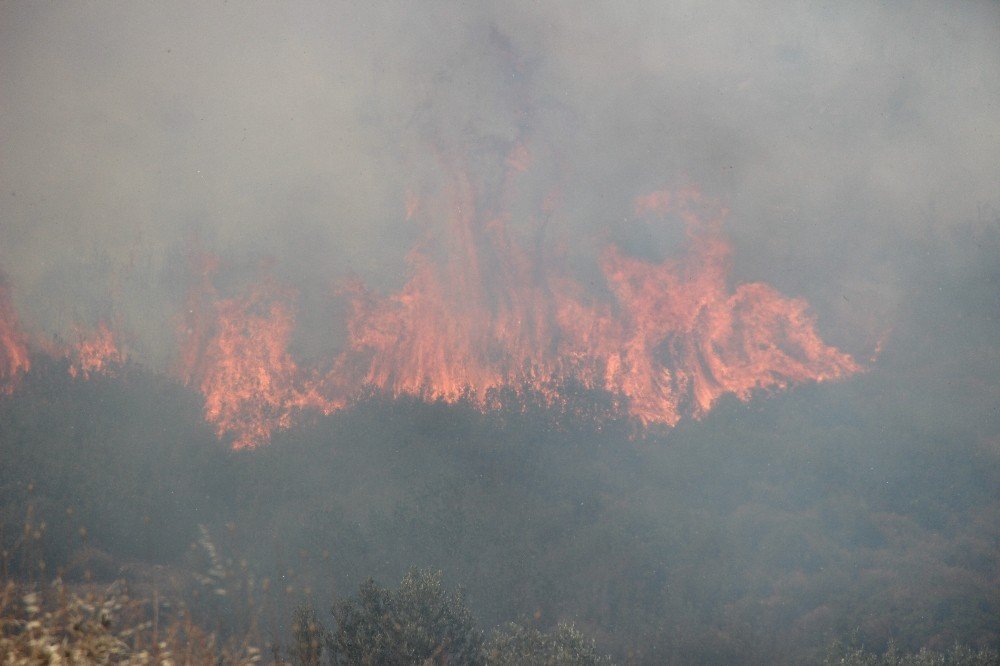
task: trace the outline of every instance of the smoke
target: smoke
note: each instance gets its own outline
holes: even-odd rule
[[[272,273],[297,289],[304,328],[332,329],[328,298],[344,276],[358,276],[377,289],[395,289],[405,280],[405,254],[421,232],[404,221],[407,192],[429,187],[439,175],[441,153],[460,157],[484,188],[502,173],[504,157],[519,140],[530,146],[537,161],[523,206],[557,190],[561,212],[546,238],[566,246],[577,270],[594,275],[593,255],[607,240],[657,256],[675,249],[676,229],[635,230],[631,200],[657,188],[694,183],[732,208],[727,231],[735,241],[735,281],[764,281],[813,303],[822,331],[854,353],[869,353],[904,296],[896,249],[959,224],[996,225],[1000,123],[999,9],[995,3],[755,3],[529,3],[343,3],[4,4],[0,18],[0,183],[0,266],[8,275],[21,321],[33,332],[68,336],[75,325],[110,320],[129,335],[135,357],[155,367],[170,363],[192,252],[217,252],[235,272],[269,259]]]

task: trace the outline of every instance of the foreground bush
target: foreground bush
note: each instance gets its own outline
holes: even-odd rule
[[[440,572],[411,569],[404,577],[397,591],[385,589],[370,579],[361,585],[357,596],[340,601],[332,609],[334,626],[324,641],[333,664],[483,664],[489,666],[558,666],[611,664],[610,658],[598,655],[592,642],[570,625],[561,625],[551,634],[512,623],[494,633],[487,643],[462,597],[461,590],[450,594],[442,586]],[[304,608],[297,613],[294,631],[296,642],[293,652],[303,664],[322,664],[322,656],[317,638],[323,631],[313,611]]]
[[[413,569],[405,575],[398,589],[391,591],[381,587],[370,579],[363,583],[356,597],[340,601],[333,607],[334,629],[326,641],[334,664],[404,664],[424,662],[474,664],[482,662],[483,638],[459,592],[448,594],[441,585],[441,574]]]

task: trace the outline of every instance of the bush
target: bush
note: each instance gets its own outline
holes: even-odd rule
[[[398,590],[386,590],[370,579],[362,584],[356,597],[340,601],[332,609],[335,625],[326,642],[333,664],[483,664],[487,666],[583,666],[612,664],[610,658],[597,654],[593,643],[571,625],[560,624],[554,632],[547,633],[512,623],[494,632],[490,642],[486,643],[459,591],[449,595],[441,585],[441,573],[413,568],[405,575]],[[311,610],[299,610],[295,625],[296,654],[302,664],[320,664],[321,655],[313,649],[318,623]]]
[[[598,666],[612,663],[609,657],[598,654],[592,641],[585,638],[583,634],[569,624],[559,624],[553,633],[545,633],[533,628],[527,628],[511,622],[506,627],[495,631],[486,650],[487,662],[491,666]]]
[[[483,633],[477,629],[460,591],[448,595],[442,587],[440,572],[412,569],[404,576],[398,590],[391,591],[381,587],[370,578],[361,585],[357,596],[337,602],[333,608],[334,626],[326,642],[334,664],[379,664],[444,663],[482,664]]]

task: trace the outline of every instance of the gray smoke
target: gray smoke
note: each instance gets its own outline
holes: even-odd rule
[[[300,287],[306,311],[318,308],[338,280],[352,274],[383,290],[398,285],[405,275],[404,255],[420,231],[403,222],[405,191],[432,183],[439,151],[461,156],[483,184],[496,180],[497,158],[522,138],[537,152],[531,198],[558,186],[563,204],[553,235],[585,254],[601,242],[633,238],[631,200],[655,188],[692,183],[732,208],[727,230],[736,244],[736,279],[769,281],[788,294],[809,298],[830,341],[866,354],[902,298],[895,249],[957,225],[996,226],[1000,172],[1000,5],[994,2],[934,3],[549,2],[457,3],[423,1],[388,3],[322,2],[274,3],[4,3],[0,8],[0,266],[9,276],[20,315],[33,331],[68,336],[74,324],[111,319],[132,333],[135,352],[153,366],[168,360],[189,248],[198,246],[244,266],[272,256],[278,277]],[[653,229],[636,244],[670,250],[670,231]]]

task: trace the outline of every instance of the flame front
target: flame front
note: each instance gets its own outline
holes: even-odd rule
[[[10,298],[9,288],[0,282],[0,393],[11,393],[16,387],[20,379],[31,367],[31,349],[56,357],[67,359],[69,363],[68,371],[71,376],[87,379],[96,374],[110,374],[125,362],[125,354],[120,350],[114,332],[102,321],[96,329],[88,333],[77,330],[78,340],[76,345],[64,346],[49,339],[29,338],[22,329]]]
[[[567,405],[567,385],[608,392],[615,415],[631,417],[640,425],[675,425],[681,418],[705,416],[724,393],[745,401],[756,391],[786,389],[791,383],[843,378],[862,369],[850,356],[822,342],[804,300],[787,298],[763,283],[744,284],[731,291],[727,286],[732,250],[721,229],[726,213],[695,191],[655,192],[636,200],[637,223],[658,224],[679,218],[685,226],[687,245],[682,255],[659,263],[638,259],[611,245],[601,253],[600,265],[610,297],[596,298],[558,267],[561,263],[525,250],[510,231],[510,214],[482,206],[470,178],[456,168],[438,196],[422,199],[411,192],[406,195],[406,218],[423,222],[427,235],[408,255],[409,279],[398,292],[379,297],[357,282],[345,290],[352,304],[347,344],[325,374],[301,369],[288,352],[293,329],[292,296],[266,281],[239,297],[219,299],[210,283],[218,261],[204,260],[200,281],[188,303],[179,375],[205,395],[205,417],[216,426],[219,436],[232,435],[236,449],[266,443],[275,430],[288,427],[302,410],[313,408],[328,414],[373,392],[453,403],[465,399],[485,410],[536,399],[556,407]],[[500,202],[508,200],[520,174],[529,169],[531,154],[519,145],[507,161]],[[540,206],[543,216],[552,212],[554,195]]]
[[[326,361],[324,370],[303,368],[291,355],[295,293],[266,278],[236,294],[222,297],[213,284],[221,262],[201,254],[185,309],[175,375],[204,394],[204,416],[236,449],[261,445],[308,410],[329,414],[374,393],[453,403],[464,399],[484,410],[539,402],[569,415],[571,387],[603,392],[610,398],[605,416],[630,418],[640,426],[673,426],[684,417],[701,418],[727,393],[747,402],[755,392],[786,389],[791,383],[842,378],[862,370],[852,357],[822,342],[804,300],[785,297],[761,282],[728,287],[732,249],[721,231],[726,212],[694,190],[654,192],[635,201],[635,224],[683,224],[687,241],[682,253],[660,262],[637,258],[611,244],[598,254],[604,289],[589,289],[571,277],[536,234],[533,243],[523,243],[515,232],[510,202],[533,157],[525,145],[518,145],[506,161],[500,187],[486,198],[462,169],[453,168],[440,191],[430,196],[406,195],[406,218],[424,226],[425,238],[408,254],[409,279],[399,291],[379,296],[357,282],[340,291],[351,300],[346,343],[341,352]],[[0,390],[10,392],[29,367],[28,347],[4,286],[0,285]],[[110,328],[103,324],[64,353],[75,378],[110,372],[126,360]],[[555,212],[557,195],[543,197],[529,226],[537,229]]]
[[[12,304],[8,287],[0,281],[0,393],[9,393],[14,390],[21,376],[30,369],[30,362],[26,338],[21,328],[15,311]]]
[[[361,382],[386,393],[452,402],[466,396],[484,408],[492,406],[500,390],[542,396],[551,403],[561,401],[559,390],[570,381],[610,392],[629,415],[642,424],[675,425],[685,414],[697,418],[707,413],[719,397],[729,392],[745,402],[755,390],[782,389],[794,382],[840,378],[861,370],[852,357],[821,342],[804,301],[786,298],[765,284],[742,284],[731,294],[727,287],[731,250],[720,229],[726,211],[717,211],[695,191],[657,192],[637,200],[636,213],[652,223],[671,214],[685,221],[688,246],[682,257],[658,263],[632,258],[613,245],[602,253],[601,268],[613,298],[609,303],[586,297],[584,288],[559,271],[536,260],[517,246],[506,232],[506,217],[481,213],[467,180],[459,177],[448,194],[452,204],[443,260],[437,260],[426,246],[410,254],[411,278],[400,292],[378,300],[362,291],[355,297],[349,348],[339,368],[362,359]],[[488,258],[493,270],[484,274],[480,265]],[[512,162],[522,171],[523,158]]]

